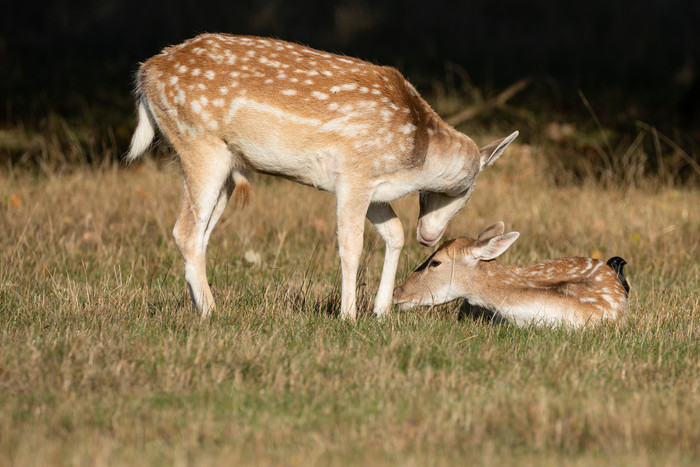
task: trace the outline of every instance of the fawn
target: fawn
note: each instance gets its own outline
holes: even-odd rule
[[[205,257],[209,236],[231,197],[245,204],[250,192],[249,175],[251,171],[280,176],[336,194],[337,228],[342,277],[341,318],[356,319],[356,277],[362,250],[365,215],[376,228],[386,244],[384,266],[374,305],[374,314],[381,315],[391,308],[395,276],[404,241],[402,224],[388,202],[419,190],[420,210],[416,240],[430,247],[440,239],[448,222],[469,200],[479,171],[494,163],[518,133],[493,142],[479,149],[471,139],[446,124],[397,70],[279,40],[221,34],[204,34],[168,48],[140,65],[136,85],[138,121],[126,159],[132,162],[150,146],[157,127],[178,154],[184,180],[182,202],[173,233],[184,262],[185,275],[193,302],[204,318],[215,306],[206,276]]]
[[[394,293],[394,303],[404,310],[418,305],[435,305],[462,298],[472,307],[484,309],[520,327],[532,323],[539,325],[562,325],[573,328],[596,325],[603,320],[617,320],[625,315],[629,288],[622,272],[625,261],[618,257],[612,258],[606,265],[603,261],[579,257],[559,258],[529,267],[504,266],[494,260],[515,242],[519,235],[518,231],[504,234],[504,223],[500,222],[491,226],[479,235],[477,239],[459,238],[445,242],[397,287]]]

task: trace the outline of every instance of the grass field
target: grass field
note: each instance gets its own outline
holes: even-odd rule
[[[176,164],[148,162],[128,168],[75,168],[65,172],[0,169],[0,465],[430,465],[698,465],[700,452],[700,190],[638,182],[613,189],[592,181],[573,186],[556,186],[536,147],[517,145],[479,179],[472,201],[452,222],[444,238],[474,234],[499,219],[522,236],[500,261],[521,265],[563,255],[623,256],[631,286],[629,323],[574,332],[510,327],[456,318],[458,305],[395,313],[379,322],[368,313],[380,274],[383,246],[368,223],[360,282],[361,314],[356,325],[337,319],[340,279],[333,196],[277,179],[254,177],[252,203],[242,212],[230,206],[211,237],[208,270],[218,308],[211,320],[202,323],[189,305],[180,258],[171,236],[180,196],[180,177]],[[412,196],[395,204],[408,236],[398,275],[401,279],[431,251],[415,242],[416,198]],[[477,142],[490,141],[492,135],[476,135]]]

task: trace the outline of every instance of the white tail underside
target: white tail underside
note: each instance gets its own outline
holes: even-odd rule
[[[138,106],[138,123],[132,138],[129,151],[125,157],[125,159],[129,164],[142,155],[149,147],[154,139],[155,133],[153,122],[145,103],[143,101],[139,101]]]

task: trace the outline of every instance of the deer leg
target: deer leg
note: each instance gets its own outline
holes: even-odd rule
[[[369,204],[369,194],[355,192],[349,193],[339,189],[337,196],[338,238],[342,277],[341,304],[341,319],[356,320],[356,295],[357,275],[363,244],[364,220]]]
[[[179,216],[173,230],[174,237],[183,259],[186,279],[194,306],[201,311],[202,317],[207,317],[214,307],[214,300],[206,276],[206,250],[209,236],[225,207],[233,187],[227,181],[230,175],[232,155],[224,146],[211,149],[206,154],[206,164],[202,164],[200,159],[196,159],[199,163],[195,165],[188,164],[194,157],[187,158],[179,151],[184,174],[183,196]]]
[[[400,220],[392,208],[388,203],[371,203],[366,216],[374,226],[382,238],[385,242],[385,255],[381,278],[374,304],[374,314],[379,317],[383,315],[391,309],[393,292],[396,274],[401,251],[404,244],[404,236],[403,227]]]
[[[209,242],[211,232],[223,213],[233,192],[235,185],[231,179],[227,179],[220,193],[213,211],[205,233],[204,246],[206,248]]]

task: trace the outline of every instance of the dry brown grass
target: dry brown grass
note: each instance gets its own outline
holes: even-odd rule
[[[630,324],[577,332],[525,329],[456,320],[456,306],[393,315],[380,323],[365,312],[355,326],[336,319],[339,280],[333,196],[283,181],[256,176],[250,205],[242,212],[229,207],[213,234],[209,254],[209,276],[220,309],[204,324],[189,307],[179,254],[170,236],[181,194],[179,174],[175,164],[149,162],[126,169],[75,169],[63,174],[6,170],[0,176],[0,465],[164,464],[341,465],[567,464],[692,465],[700,459],[700,351],[697,344],[700,336],[700,193],[697,189],[656,186],[603,189],[595,182],[566,187],[556,186],[537,148],[519,145],[480,178],[473,199],[451,225],[445,237],[476,233],[498,219],[523,236],[501,261],[522,264],[562,255],[624,256],[632,286]],[[359,298],[367,311],[380,276],[383,246],[368,224]],[[402,277],[430,252],[414,242],[415,196],[396,203],[409,239],[398,274]],[[260,254],[262,266],[244,260],[245,252]]]

